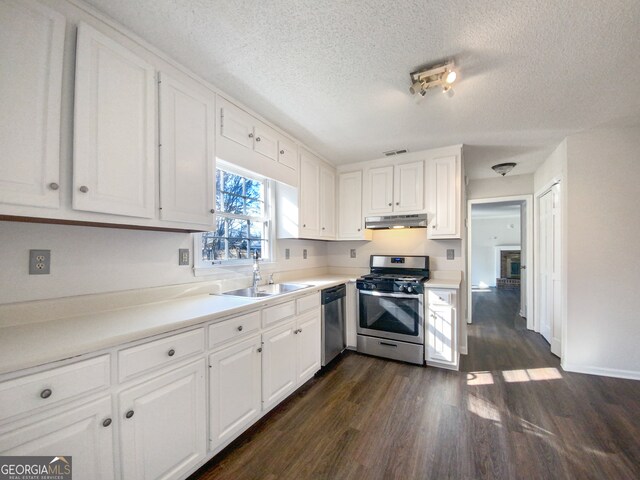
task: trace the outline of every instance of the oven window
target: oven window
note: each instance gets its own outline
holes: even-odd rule
[[[420,332],[420,308],[419,297],[407,298],[402,298],[383,296],[377,296],[365,294],[360,294],[359,299],[360,327],[367,329],[412,336],[419,336]]]

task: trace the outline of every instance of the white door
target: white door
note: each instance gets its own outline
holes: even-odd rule
[[[156,154],[157,149],[155,108],[156,102],[156,90],[155,71],[152,66],[123,46],[89,26],[81,23],[78,28],[76,58],[73,187],[73,209],[130,216],[151,218],[155,216]]]
[[[305,151],[300,154],[300,183],[299,187],[300,209],[300,236],[304,238],[311,238],[318,237],[320,233],[320,208],[319,204],[320,188],[320,165],[318,161]]]
[[[366,215],[376,215],[385,214],[393,212],[393,166],[373,168],[367,170],[366,177],[365,195],[364,196]]]
[[[263,410],[269,409],[295,389],[296,385],[296,337],[294,333],[296,327],[293,321],[282,326],[263,334],[262,339],[263,343],[262,372],[262,406]]]
[[[234,437],[252,423],[261,410],[261,336],[257,335],[243,342],[210,355],[210,431],[211,449]]]
[[[123,391],[119,394],[119,406],[122,461],[123,477],[127,479],[170,479],[181,477],[206,457],[207,447],[205,369],[204,359],[200,359],[185,366]]]
[[[298,384],[304,383],[316,373],[321,367],[321,317],[320,310],[318,309],[302,316],[297,321],[296,337],[297,349],[297,380]]]
[[[65,27],[65,17],[33,0],[11,0],[0,2],[0,100],[2,118],[0,126],[0,203],[57,208],[60,202],[59,151],[60,127],[61,88]]]
[[[222,137],[232,141],[249,149],[253,149],[253,120],[251,116],[234,105],[223,99],[218,96],[218,101],[220,104],[220,132]]]
[[[335,217],[336,203],[335,174],[327,168],[323,167],[320,170],[320,224],[321,226],[320,237],[324,238],[335,239]]]
[[[429,186],[431,202],[430,209],[434,216],[430,222],[429,233],[429,237],[448,236],[452,236],[457,234],[457,230],[456,225],[458,213],[457,192],[457,170],[458,160],[456,156],[448,156],[430,160],[429,179]]]
[[[396,165],[394,172],[394,204],[393,208],[395,213],[422,211],[424,208],[424,162],[420,161],[404,164]]]
[[[255,122],[257,123],[254,129],[254,151],[273,161],[278,160],[278,135],[274,130],[263,124]]]
[[[560,185],[558,184],[552,188],[552,219],[551,223],[552,235],[552,242],[551,249],[552,253],[551,270],[551,293],[553,301],[552,305],[551,352],[559,357],[562,355],[561,348],[562,323],[561,318],[562,301],[561,280],[561,228],[560,215],[561,211],[560,206]]]
[[[343,173],[339,175],[338,186],[338,198],[339,206],[337,210],[338,214],[338,237],[341,239],[360,239],[363,237],[362,192],[362,171],[354,171],[356,172]]]
[[[71,408],[67,407],[31,417],[22,421],[0,428],[0,456],[49,456],[53,457],[66,455],[72,457],[72,470],[73,478],[84,479],[114,479],[113,432],[115,422],[112,417],[111,398],[107,397],[87,404]]]
[[[538,199],[539,211],[539,233],[538,237],[539,255],[538,271],[539,285],[539,308],[540,334],[549,342],[551,342],[551,337],[553,314],[553,292],[552,285],[553,263],[553,193],[550,191]]]
[[[529,276],[529,266],[527,265],[528,251],[529,246],[527,243],[527,234],[528,236],[527,227],[527,213],[526,202],[522,202],[520,209],[520,223],[521,231],[520,229],[521,245],[521,265],[520,278],[521,284],[520,288],[521,292],[520,307],[520,316],[524,318],[528,317],[527,308],[527,284]]]
[[[160,208],[161,219],[199,225],[211,229],[214,224],[214,183],[215,173],[214,140],[215,98],[214,94],[196,86],[181,82],[162,72],[160,79]]]

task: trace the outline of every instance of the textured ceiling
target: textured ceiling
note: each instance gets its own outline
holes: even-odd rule
[[[392,0],[357,0],[326,2],[315,0],[237,1],[203,0],[87,0],[91,4],[295,136],[334,163],[340,164],[382,157],[382,151],[401,148],[416,150],[460,143],[470,145],[465,154],[468,174],[472,179],[495,176],[488,166],[508,158],[519,163],[513,174],[531,173],[564,136],[622,117],[640,114],[640,0],[484,0]],[[458,63],[460,80],[451,99],[434,89],[423,98],[409,95],[409,73],[419,66],[452,58]]]

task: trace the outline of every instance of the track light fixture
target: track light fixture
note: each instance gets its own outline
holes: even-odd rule
[[[448,93],[450,97],[453,93],[452,86],[457,79],[457,71],[456,73],[454,62],[449,62],[443,65],[431,66],[416,72],[410,74],[412,84],[410,88],[410,93],[414,94],[418,93],[423,97],[429,88],[437,87],[438,86],[442,87],[444,93]]]

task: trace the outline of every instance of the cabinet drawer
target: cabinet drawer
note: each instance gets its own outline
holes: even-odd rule
[[[317,307],[320,307],[321,302],[320,296],[320,292],[316,292],[318,293],[313,294],[300,298],[296,300],[297,313],[299,314]]]
[[[243,315],[214,324],[209,327],[209,347],[217,346],[229,340],[241,337],[249,333],[257,332],[260,328],[260,320],[261,316],[259,311]]]
[[[145,371],[174,363],[187,356],[204,351],[204,328],[195,330],[171,336],[123,350],[118,353],[118,362],[119,380],[124,381]]]
[[[108,387],[110,383],[110,366],[109,355],[104,355],[99,357],[12,380],[0,384],[0,420],[28,412],[35,409],[56,405],[65,400],[74,399],[79,396]]]
[[[450,291],[444,290],[433,290],[429,289],[428,292],[428,305],[451,305],[454,293]]]
[[[263,322],[263,327],[271,326],[280,321],[291,316],[295,315],[295,304],[294,300],[289,302],[285,303],[264,309],[262,318]]]

